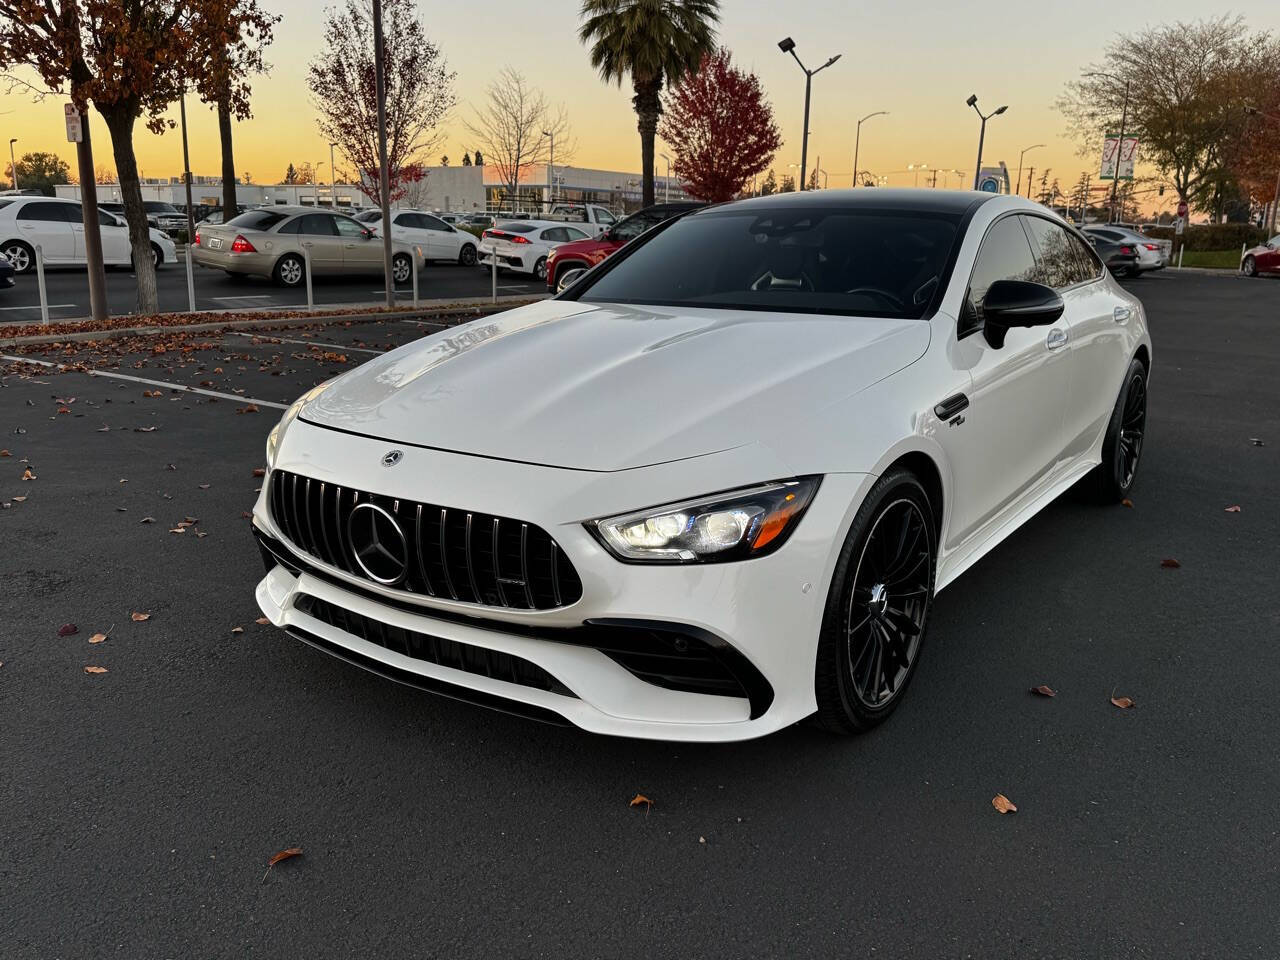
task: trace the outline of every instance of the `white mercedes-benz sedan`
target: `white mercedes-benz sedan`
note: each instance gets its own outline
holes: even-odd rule
[[[307,393],[289,409],[266,443],[268,474],[253,516],[267,571],[255,593],[265,615],[294,637],[384,677],[465,700],[611,735],[714,742],[759,736],[813,715],[835,732],[861,732],[882,721],[900,702],[923,652],[932,597],[1068,488],[1082,482],[1102,501],[1118,502],[1131,491],[1142,451],[1151,345],[1141,304],[1116,283],[1081,236],[1044,208],[1017,197],[958,192],[866,190],[783,194],[706,208],[669,221],[626,246],[557,298],[462,324],[385,354]]]

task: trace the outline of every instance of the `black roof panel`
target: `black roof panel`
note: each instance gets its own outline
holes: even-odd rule
[[[828,209],[854,210],[858,209],[895,210],[918,212],[934,212],[953,215],[962,214],[993,198],[996,194],[974,191],[899,188],[866,187],[855,189],[828,189],[813,191],[791,192],[741,200],[715,206],[714,211],[743,207],[757,208],[818,207]]]

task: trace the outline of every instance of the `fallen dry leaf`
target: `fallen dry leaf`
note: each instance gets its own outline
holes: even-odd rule
[[[252,472],[252,476],[256,478],[260,478],[265,476],[265,468],[254,468]]]
[[[71,412],[70,408],[65,406],[57,408],[57,414],[70,414]]]
[[[148,516],[142,518],[138,523],[145,524],[154,523],[156,518]]]
[[[1126,498],[1121,501],[1123,507],[1132,508],[1134,507],[1133,500]]]
[[[237,414],[244,414],[259,413],[258,405],[250,403],[244,407],[235,409]]]
[[[0,458],[11,457],[12,455],[8,449],[0,449]]]
[[[270,622],[268,618],[264,616],[256,619],[254,623],[261,625],[265,625]]]
[[[21,480],[25,481],[29,481],[37,479],[37,475],[35,475],[29,467],[24,469]]]
[[[1136,706],[1135,702],[1129,697],[1117,697],[1113,696],[1111,699],[1111,703],[1118,708],[1123,709],[1128,709]]]
[[[231,634],[243,634],[245,629],[241,626],[237,626],[231,629]]]
[[[271,856],[268,861],[267,868],[262,881],[264,883],[272,868],[279,863],[302,855],[303,851],[302,848],[295,847],[282,850]]]
[[[142,427],[134,428],[134,432],[147,432],[147,433],[156,431],[158,428],[155,426],[148,426]]]
[[[61,637],[70,636],[78,633],[78,626],[72,623],[65,623],[58,628],[57,634]]]
[[[133,612],[130,619],[134,622],[143,622],[149,620],[152,615],[148,612]]]
[[[108,639],[108,635],[104,633],[95,633],[90,637],[88,642],[91,644],[98,644],[103,642]]]
[[[1161,567],[1164,568],[1173,569],[1180,568],[1181,564],[1176,558],[1165,558],[1161,560]]]
[[[1056,692],[1046,684],[1030,688],[1031,693],[1039,696],[1051,698],[1056,696]]]
[[[1250,438],[1250,443],[1255,446],[1261,447],[1264,446],[1264,441],[1259,438]]]
[[[187,531],[185,526],[179,525],[178,527],[172,528],[168,531],[171,533],[176,534],[183,534]]]
[[[993,807],[1002,815],[1017,811],[1018,807],[1002,794],[997,794],[991,801]]]
[[[202,490],[206,490],[210,488],[210,484],[204,483],[206,484],[198,484],[198,488]]]
[[[1243,509],[1238,505],[1234,505],[1226,507],[1224,512],[1233,513],[1240,513]]]
[[[108,672],[107,668],[99,666],[85,666],[83,671],[87,674],[104,674]]]
[[[644,806],[647,810],[653,806],[653,801],[644,795],[637,793],[633,799],[629,803],[629,807],[635,807]]]
[[[162,391],[158,390],[143,390],[143,396],[149,398],[157,398],[163,396]]]
[[[15,502],[21,503],[27,501],[28,497],[24,495],[20,496],[15,496],[11,499]]]

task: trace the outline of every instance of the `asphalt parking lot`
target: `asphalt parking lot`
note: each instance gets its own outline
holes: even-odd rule
[[[431,697],[359,672],[257,623],[252,589],[263,571],[247,527],[265,436],[283,404],[333,372],[436,328],[403,322],[280,331],[278,338],[177,334],[33,355],[98,371],[57,373],[0,361],[0,601],[0,811],[0,939],[5,957],[245,957],[270,955],[396,957],[1275,957],[1280,879],[1279,563],[1280,282],[1171,273],[1131,283],[1148,307],[1155,347],[1146,453],[1131,509],[1060,499],[938,597],[924,658],[906,701],[887,725],[863,739],[835,739],[803,724],[758,741],[720,747],[604,739]],[[291,846],[305,852],[266,871],[267,857]],[[991,808],[998,792],[1019,806],[1004,817]],[[650,810],[627,805],[637,792],[655,801]],[[1040,683],[1057,690],[1052,700],[1028,693]]]
[[[306,288],[284,289],[263,278],[233,278],[224,272],[195,266],[193,275],[198,310],[246,310],[301,306],[306,304]],[[485,297],[491,293],[493,281],[489,270],[431,261],[419,273],[419,294],[422,299]],[[87,275],[83,269],[51,268],[46,273],[47,299],[52,320],[84,317],[90,314]],[[315,277],[313,295],[315,304],[331,304],[383,302],[382,275],[370,277]],[[17,277],[15,287],[0,291],[0,324],[38,322],[40,317],[38,285],[34,274]],[[187,311],[188,305],[185,262],[160,266],[157,276],[161,312]],[[108,270],[106,274],[108,300],[111,314],[127,314],[136,309],[136,277],[127,270]],[[545,283],[504,270],[497,278],[499,296],[546,292]],[[412,302],[412,285],[403,283],[397,290],[398,301]]]

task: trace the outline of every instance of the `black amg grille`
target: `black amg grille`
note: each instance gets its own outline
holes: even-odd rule
[[[549,673],[534,663],[507,653],[401,628],[363,616],[313,596],[304,595],[294,604],[297,610],[366,641],[405,656],[477,675],[569,696],[575,695]]]
[[[273,520],[291,542],[305,552],[352,575],[411,593],[490,606],[541,610],[570,605],[582,597],[582,583],[575,569],[553,538],[537,526],[517,520],[383,496],[343,487],[284,471],[274,471],[269,482],[269,503]],[[352,543],[353,528],[361,542]],[[361,514],[351,522],[358,506]]]

